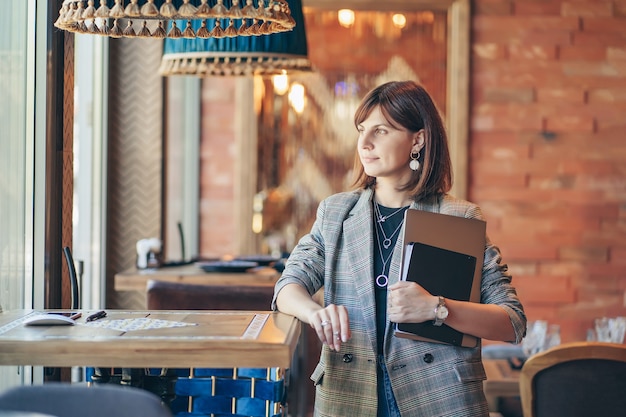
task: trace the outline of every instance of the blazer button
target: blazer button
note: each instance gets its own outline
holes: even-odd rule
[[[344,354],[342,358],[342,359],[344,363],[348,363],[352,362],[353,358],[353,355],[351,354]]]
[[[429,353],[424,355],[423,360],[426,363],[432,363],[434,360],[434,358],[432,354]]]

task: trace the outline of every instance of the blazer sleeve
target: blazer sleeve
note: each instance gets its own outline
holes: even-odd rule
[[[526,332],[526,316],[522,304],[512,283],[512,277],[508,270],[508,265],[503,262],[502,256],[499,248],[486,236],[486,240],[481,285],[481,304],[496,304],[505,310],[509,316],[515,333],[515,339],[509,342],[520,343]],[[485,220],[479,205],[447,195],[441,201],[441,212],[471,218]]]
[[[526,316],[522,304],[512,283],[513,276],[509,273],[507,264],[503,263],[503,259],[499,248],[491,242],[488,236],[486,236],[486,241],[482,273],[481,290],[481,302],[485,304],[496,304],[505,310],[509,316],[515,333],[515,340],[509,341],[515,343],[520,343],[525,335],[526,329]],[[471,204],[465,216],[468,217],[483,219],[482,211],[476,204]]]
[[[318,207],[316,219],[310,232],[302,237],[290,255],[285,265],[285,269],[276,283],[271,307],[273,311],[277,311],[276,298],[281,289],[286,285],[294,283],[303,286],[312,297],[324,284],[325,251],[322,227],[324,220],[326,201],[322,201]]]

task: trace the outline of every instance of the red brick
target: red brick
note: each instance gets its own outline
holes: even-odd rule
[[[607,49],[607,60],[610,61],[621,61],[626,60],[626,47],[610,47],[608,48]],[[625,24],[626,26],[626,21]]]
[[[538,157],[543,150],[545,152],[546,157],[553,157],[557,154],[563,154],[566,159],[570,155],[580,155],[581,150],[586,153],[594,149],[599,148],[605,156],[615,149],[625,145],[623,138],[624,129],[618,127],[611,130],[607,130],[601,135],[595,134],[590,137],[589,133],[573,132],[561,132],[547,138],[539,132],[521,132],[517,137],[521,143],[533,143],[539,145],[534,148],[534,155]],[[623,124],[626,128],[626,119]]]
[[[595,199],[600,200],[604,197],[604,193],[596,191],[565,190],[527,189],[503,188],[482,188],[472,190],[473,201],[481,201],[485,200],[492,201],[498,201],[510,203],[518,202],[521,203],[531,200],[538,201],[559,201],[563,203],[580,203]]]
[[[493,60],[500,59],[506,59],[507,55],[507,51],[504,45],[499,44],[495,43],[479,43],[481,44],[474,43],[472,46],[472,52],[475,59]]]
[[[526,87],[535,88],[543,86],[549,86],[553,88],[560,88],[568,86],[580,86],[580,83],[574,81],[574,80],[564,76],[563,65],[561,62],[553,61],[543,61],[519,60],[514,62],[508,61],[497,61],[483,66],[479,64],[476,67],[472,82],[474,86],[486,88],[490,86],[513,87]],[[592,80],[598,80],[595,76]]]
[[[555,171],[555,162],[546,160],[540,161],[532,159],[518,160],[508,160],[506,164],[502,163],[501,161],[485,159],[481,161],[480,165],[473,166],[473,172],[477,174],[506,175],[527,174],[531,172],[535,175],[541,175],[539,172],[545,175],[549,175]],[[513,195],[507,195],[507,198],[514,198],[516,202],[518,199]],[[480,189],[477,192],[486,191]],[[526,198],[534,197],[530,195]]]
[[[505,187],[509,186],[520,187],[524,187],[527,181],[526,176],[518,174],[512,175],[485,175],[475,174],[471,176],[471,180],[470,184],[474,187],[485,187],[496,186]]]
[[[531,260],[534,262],[557,259],[557,248],[546,245],[537,245],[536,242],[525,240],[529,242],[518,243],[507,243],[501,239],[497,243],[506,254],[507,261]]]
[[[476,31],[495,31],[506,32],[529,31],[548,31],[561,30],[576,31],[580,29],[580,19],[576,17],[535,16],[474,16],[472,23],[472,28]]]
[[[497,43],[504,44],[519,43],[545,45],[571,45],[574,31],[564,29],[560,30],[556,29],[552,30],[549,29],[540,31],[526,30],[510,31],[504,30],[472,31],[472,36],[473,42],[480,43]]]
[[[558,104],[566,103],[571,104],[577,103],[581,104],[585,103],[586,93],[583,88],[538,88],[536,92],[537,101],[541,103]]]
[[[550,117],[546,119],[546,129],[549,131],[557,131],[555,132],[564,131],[582,131],[593,132],[595,129],[595,119],[592,117],[581,115],[582,116],[572,115],[564,115],[560,116]]]
[[[503,103],[515,102],[518,103],[530,103],[534,101],[534,89],[528,88],[520,89],[522,88],[506,88],[492,87],[490,88],[486,88],[483,95],[484,100],[488,102]]]
[[[509,262],[507,259],[506,262],[509,267],[509,272],[513,275],[514,279],[518,276],[531,275],[537,275],[538,271],[538,267],[537,263],[524,261],[518,262]],[[504,254],[504,258],[506,259],[506,254]]]
[[[626,247],[612,247],[609,253],[610,253],[609,257],[612,264],[618,264],[626,267]]]
[[[623,281],[624,267],[620,265],[616,265],[605,263],[592,263],[587,264],[588,280],[590,286],[599,294],[604,294],[607,299],[612,299],[614,304],[617,304],[623,301],[625,280]]]
[[[537,45],[517,44],[509,45],[509,56],[511,60],[518,59],[528,59],[535,60],[539,59],[544,60],[551,60],[556,58],[557,53],[557,49],[556,45],[549,45],[545,46]]]
[[[472,130],[493,131],[499,130],[504,131],[539,130],[543,128],[543,119],[540,113],[536,109],[526,105],[513,103],[509,104],[503,104],[492,103],[488,104],[481,104],[475,109],[475,113],[472,117]]]
[[[626,41],[626,36],[622,34],[618,34],[610,32],[572,32],[572,44],[576,46],[587,47],[605,48],[609,46],[623,46]]]
[[[626,0],[615,0],[614,3],[614,15],[617,17],[626,17]]]
[[[578,62],[563,62],[563,71],[565,76],[582,76],[605,77],[614,77],[619,76],[619,69],[609,63],[597,62],[585,62],[582,61]]]
[[[573,277],[581,276],[584,272],[585,268],[580,262],[576,262],[559,260],[552,262],[542,262],[538,269],[538,274],[543,275],[557,275]]]
[[[559,259],[583,262],[606,262],[608,259],[608,248],[604,247],[592,247],[579,246],[575,247],[563,247],[559,248]]]
[[[513,1],[511,0],[482,0],[478,1],[474,1],[472,11],[474,15],[507,15],[511,14]]]
[[[544,0],[540,1],[516,1],[513,8],[516,15],[536,15],[545,16],[552,15],[557,16],[561,14],[561,0]]]
[[[533,235],[565,231],[570,232],[575,231],[582,232],[586,232],[599,229],[599,220],[595,218],[570,216],[562,215],[556,218],[539,217],[535,216],[524,218],[520,217],[513,219],[506,218],[503,222],[503,230],[509,229],[510,230],[531,230]]]
[[[552,201],[538,205],[536,204],[532,206],[532,210],[527,210],[523,212],[527,215],[532,215],[543,218],[553,218],[557,217],[576,218],[605,219],[617,219],[619,211],[619,205],[601,202],[597,202],[573,203],[563,204],[557,201]],[[580,244],[582,237],[578,232],[572,236],[561,233],[559,236],[554,236],[564,242],[576,243]],[[548,235],[544,239],[551,239]]]
[[[570,2],[563,2],[561,12],[562,16],[612,16],[612,3],[610,2],[594,1],[596,2],[588,1],[574,1]]]
[[[626,102],[626,88],[613,88],[609,89],[591,89],[588,94],[589,100],[590,103],[605,102]]]
[[[543,245],[553,248],[558,248],[564,245],[576,245],[581,244],[580,231],[575,232],[566,230],[551,230],[553,231],[537,233],[533,236],[533,241],[539,242]],[[539,270],[543,271],[544,262],[538,266]],[[563,261],[555,258],[554,262],[561,262]],[[551,272],[551,274],[562,274],[560,273],[555,273]]]
[[[531,277],[517,277],[516,282],[516,288],[521,299],[527,301],[532,300],[532,304],[555,304],[570,303],[576,301],[576,292],[571,287],[570,279],[568,277],[552,276],[535,276]]]
[[[522,139],[520,141],[520,136],[515,132],[472,132],[470,142],[472,143],[472,147],[476,147],[480,148],[488,146],[499,146],[514,145],[518,143],[526,143],[529,141]]]
[[[604,61],[606,58],[606,48],[599,46],[582,46],[578,45],[574,46],[566,45],[562,45],[558,47],[558,58],[563,61]]]
[[[582,27],[583,31],[588,32],[601,32],[605,33],[612,32],[624,35],[626,35],[626,25],[624,19],[620,18],[610,17],[611,18],[603,17],[586,17],[582,19]]]
[[[611,102],[608,101],[603,103],[596,101],[591,109],[595,112],[598,125],[607,126],[615,125],[618,126],[623,126],[626,121],[623,115],[626,110],[626,103],[620,100]]]
[[[482,159],[489,159],[502,160],[504,161],[514,159],[527,159],[530,155],[530,144],[519,144],[504,146],[500,146],[496,144],[493,144],[488,146],[477,147],[473,149],[473,156]]]

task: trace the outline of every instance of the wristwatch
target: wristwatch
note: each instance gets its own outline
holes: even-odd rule
[[[434,310],[435,316],[433,323],[434,326],[441,326],[444,322],[448,316],[449,313],[447,308],[445,304],[445,300],[443,296],[439,296],[439,301],[437,306]]]

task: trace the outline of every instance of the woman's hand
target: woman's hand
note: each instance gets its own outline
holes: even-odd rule
[[[438,297],[432,295],[417,283],[408,281],[400,281],[388,287],[389,292],[387,313],[390,321],[397,323],[420,323],[434,319],[434,311],[438,303]]]
[[[351,336],[349,324],[349,320],[347,310],[344,306],[331,304],[323,308],[318,309],[311,313],[308,319],[309,324],[316,332],[321,342],[328,345],[331,350],[339,351],[342,342],[346,342]]]

